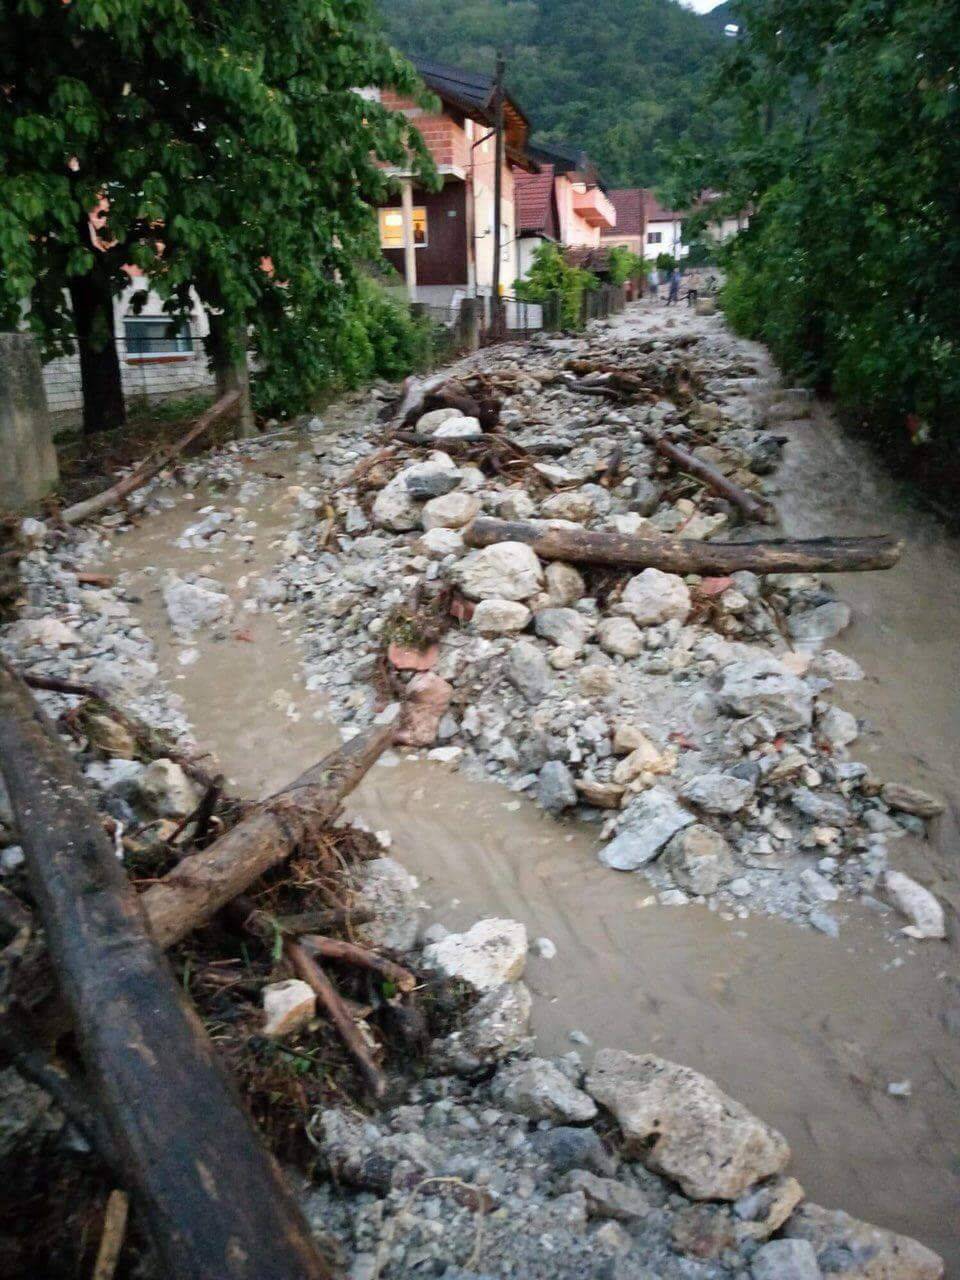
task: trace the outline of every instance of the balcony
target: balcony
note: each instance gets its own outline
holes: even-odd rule
[[[573,211],[591,227],[605,229],[613,229],[616,225],[616,211],[612,203],[598,186],[583,191],[573,190]]]

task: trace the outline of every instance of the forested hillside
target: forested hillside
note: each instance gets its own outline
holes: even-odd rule
[[[503,48],[508,60],[508,84],[532,118],[538,140],[570,142],[587,148],[608,179],[616,185],[654,184],[666,170],[658,148],[671,142],[690,125],[695,102],[724,42],[715,26],[672,0],[474,0],[470,4],[449,0],[377,0],[392,39],[402,51],[478,70],[492,70],[496,48]],[[706,142],[717,128],[709,115],[698,126]]]

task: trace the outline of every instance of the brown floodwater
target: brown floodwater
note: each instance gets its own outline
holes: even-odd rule
[[[960,553],[934,520],[914,508],[860,446],[848,441],[820,406],[813,417],[783,429],[791,441],[778,480],[785,490],[780,504],[787,531],[803,535],[892,531],[907,539],[903,564],[892,572],[842,576],[837,587],[856,615],[840,646],[864,665],[867,680],[841,686],[836,698],[869,723],[856,753],[886,775],[928,787],[947,798],[951,811],[934,826],[931,841],[892,845],[894,864],[920,875],[952,906],[950,943],[892,940],[890,926],[862,907],[842,904],[840,937],[834,940],[773,918],[724,919],[700,906],[660,907],[640,875],[619,875],[597,864],[595,827],[556,821],[505,788],[409,758],[376,766],[351,800],[351,812],[393,836],[392,853],[418,877],[430,918],[457,929],[490,914],[514,917],[558,948],[549,962],[531,952],[527,976],[535,997],[534,1026],[544,1053],[566,1052],[575,1028],[594,1045],[655,1052],[702,1070],[787,1136],[794,1151],[792,1167],[811,1199],[915,1236],[948,1257],[948,1274],[960,1274],[960,1005],[955,920],[960,901],[957,832],[960,791],[953,760],[960,735]],[[295,615],[238,615],[249,640],[200,638],[198,662],[181,667],[160,602],[161,569],[208,569],[242,597],[236,580],[274,565],[293,505],[286,486],[297,482],[294,451],[274,455],[263,495],[247,513],[258,522],[253,546],[244,553],[230,540],[214,552],[178,550],[172,543],[206,500],[228,508],[236,499],[200,494],[115,540],[114,569],[127,571],[141,621],[158,646],[161,669],[183,701],[198,740],[246,795],[263,795],[293,777],[338,741],[318,695],[303,687]],[[624,322],[639,331],[663,324],[662,313],[645,308]],[[910,1079],[910,1098],[888,1096],[887,1084]],[[719,322],[682,316],[677,323],[708,329]]]

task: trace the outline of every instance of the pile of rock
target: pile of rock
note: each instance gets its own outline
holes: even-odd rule
[[[506,1275],[577,1280],[702,1280],[751,1276],[756,1280],[818,1280],[821,1276],[899,1280],[939,1280],[944,1266],[935,1254],[914,1241],[807,1202],[801,1185],[785,1171],[791,1154],[784,1138],[695,1071],[650,1054],[601,1050],[587,1070],[575,1052],[553,1060],[538,1057],[527,1033],[531,999],[522,982],[526,935],[518,922],[487,919],[463,934],[439,937],[423,950],[426,964],[482,993],[459,1030],[432,1046],[433,1073],[389,1111],[373,1119],[338,1107],[323,1111],[316,1126],[330,1183],[306,1193],[305,1208],[318,1227],[337,1234],[351,1280],[422,1275],[485,1278]]]

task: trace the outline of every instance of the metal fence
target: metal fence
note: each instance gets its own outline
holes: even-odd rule
[[[116,338],[115,343],[125,401],[130,412],[213,388],[214,379],[209,369],[202,339],[181,333],[171,337],[138,335],[132,338]],[[83,404],[79,350],[72,355],[56,358],[45,365],[43,374],[47,400],[55,432],[70,428],[80,422]]]

